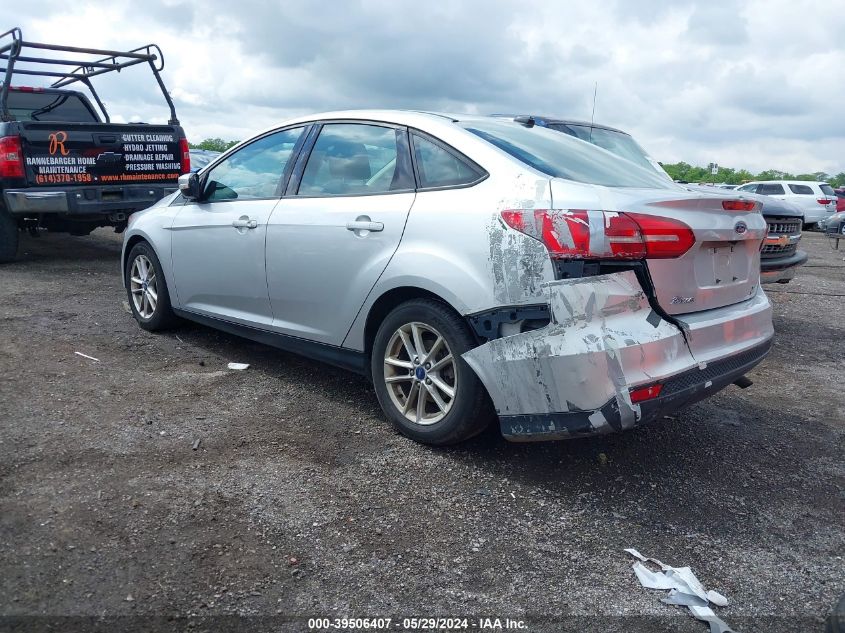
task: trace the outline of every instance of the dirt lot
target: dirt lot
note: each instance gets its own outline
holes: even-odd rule
[[[706,631],[705,625],[658,600],[665,594],[640,588],[623,548],[634,547],[671,565],[690,565],[707,587],[722,591],[732,603],[717,612],[738,631],[807,631],[819,629],[824,615],[845,588],[845,407],[841,368],[845,352],[845,249],[836,253],[819,233],[804,236],[811,261],[791,284],[772,288],[777,335],[774,351],[750,376],[755,384],[745,391],[732,387],[676,417],[623,435],[558,443],[512,445],[491,432],[459,448],[432,450],[398,436],[383,420],[370,385],[354,375],[191,324],[161,336],[140,331],[126,309],[118,271],[119,237],[100,230],[87,239],[53,235],[23,241],[21,261],[0,269],[0,609],[0,630],[183,630],[308,630],[307,617],[376,617],[439,616],[493,617],[523,620],[530,631],[593,630]],[[243,373],[226,369],[230,361],[251,363]],[[100,359],[98,363],[74,354],[75,350]]]

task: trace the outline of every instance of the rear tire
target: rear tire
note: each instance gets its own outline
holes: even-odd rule
[[[461,356],[476,345],[470,329],[462,318],[441,302],[429,299],[415,299],[402,304],[389,313],[380,326],[374,340],[371,358],[371,370],[375,391],[382,409],[398,431],[408,437],[422,443],[439,446],[457,443],[473,437],[484,430],[492,417],[492,407],[483,384]]]
[[[128,301],[133,316],[141,328],[150,331],[158,331],[173,328],[179,321],[172,309],[166,282],[159,260],[151,246],[146,242],[139,242],[131,250],[127,259],[125,274],[125,285],[127,289]]]
[[[15,260],[18,252],[19,234],[19,230],[15,221],[5,210],[0,209],[0,263],[7,263]]]

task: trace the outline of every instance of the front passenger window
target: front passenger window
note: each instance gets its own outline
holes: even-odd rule
[[[298,140],[305,129],[301,127],[282,131],[263,137],[232,154],[212,169],[206,178],[205,199],[210,202],[225,200],[263,199],[279,197],[282,176]]]

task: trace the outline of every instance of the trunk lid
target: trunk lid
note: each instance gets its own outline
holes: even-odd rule
[[[36,187],[71,184],[116,185],[147,183],[176,182],[181,172],[180,140],[185,136],[179,125],[120,124],[23,121],[19,123],[27,182]]]
[[[597,187],[588,196],[581,185],[576,193],[567,181],[552,179],[552,192],[555,208],[574,208],[566,203],[574,193],[578,205],[597,205],[589,208],[657,216],[677,220],[687,225],[694,234],[695,242],[682,256],[670,259],[646,258],[657,301],[666,314],[677,315],[714,309],[744,301],[754,296],[759,285],[760,265],[760,246],[767,233],[767,225],[760,211],[760,203],[756,201],[753,211],[728,211],[723,208],[722,201],[743,199],[742,195],[700,193],[679,187],[663,189],[640,189]]]

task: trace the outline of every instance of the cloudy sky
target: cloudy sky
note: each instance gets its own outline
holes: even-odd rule
[[[494,0],[430,3],[401,0],[339,0],[319,3],[296,0],[114,1],[104,2],[28,0],[4,15],[9,27],[19,25],[28,40],[125,49],[154,41],[165,53],[164,79],[176,101],[178,115],[191,141],[212,137],[238,140],[293,115],[326,110],[365,107],[388,107],[481,113],[520,112],[590,119],[595,84],[599,84],[595,120],[630,131],[658,161],[702,164],[713,163],[756,171],[772,168],[796,172],[845,172],[845,0],[673,0],[608,0],[591,3],[547,0]],[[137,67],[115,79],[102,79],[97,86],[115,119],[165,121],[167,113],[149,72]]]

